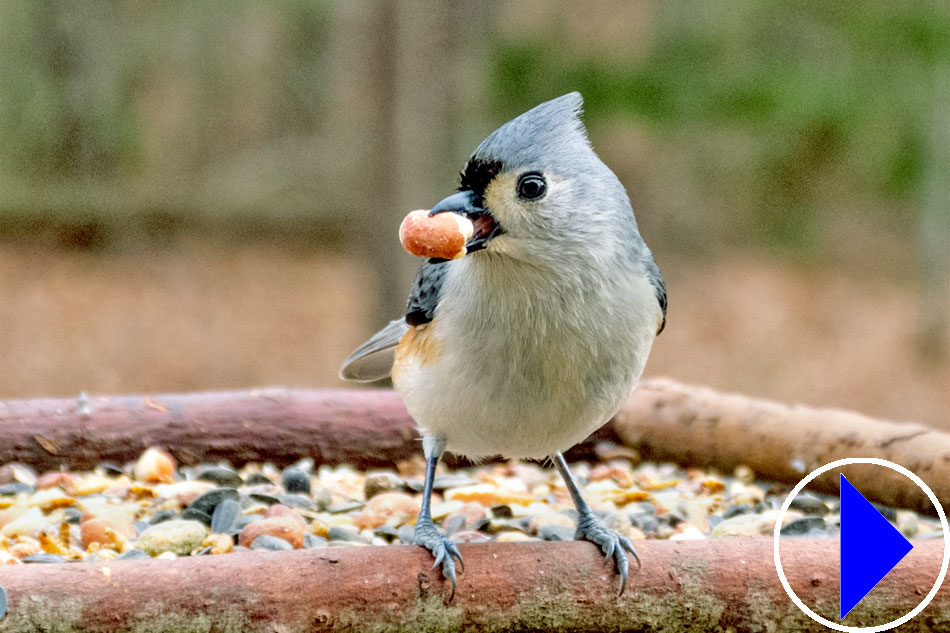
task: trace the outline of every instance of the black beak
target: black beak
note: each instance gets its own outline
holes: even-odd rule
[[[430,216],[440,213],[449,212],[459,213],[472,221],[475,230],[472,236],[466,244],[466,249],[469,253],[484,249],[492,239],[503,233],[502,229],[490,212],[484,208],[482,198],[469,190],[463,190],[444,199],[434,206],[429,212]]]

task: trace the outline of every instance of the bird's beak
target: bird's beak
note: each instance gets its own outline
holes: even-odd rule
[[[446,212],[453,212],[463,215],[473,222],[475,232],[465,245],[468,253],[484,249],[492,239],[504,232],[490,211],[484,208],[482,198],[470,190],[463,190],[444,199],[434,206],[429,212],[430,216]]]

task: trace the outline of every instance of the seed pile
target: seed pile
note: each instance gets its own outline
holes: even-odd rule
[[[424,464],[421,458],[401,463],[392,471],[361,472],[347,465],[314,467],[308,458],[282,471],[269,464],[249,464],[238,470],[222,464],[179,466],[169,453],[155,448],[146,450],[134,464],[102,464],[91,472],[50,472],[38,474],[24,464],[11,463],[0,467],[0,563],[10,564],[135,559],[224,554],[242,550],[284,550],[304,548],[383,545],[413,542],[413,524],[420,506]],[[572,465],[589,503],[608,525],[631,539],[698,539],[771,534],[788,487],[761,482],[745,466],[728,476],[668,464],[640,463],[634,450],[606,443],[597,446],[598,462]],[[509,462],[438,472],[432,506],[433,519],[457,542],[552,540],[573,540],[577,515],[568,493],[555,470],[532,463]],[[805,493],[795,499],[783,522],[783,536],[836,536],[839,524],[837,498]],[[940,538],[939,522],[907,511],[879,508],[909,538]]]

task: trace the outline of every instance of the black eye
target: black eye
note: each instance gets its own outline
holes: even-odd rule
[[[546,193],[546,183],[542,175],[536,172],[530,172],[520,176],[517,185],[517,195],[524,200],[535,200],[540,198]]]

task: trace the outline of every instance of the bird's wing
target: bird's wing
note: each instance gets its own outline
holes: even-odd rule
[[[667,293],[665,283],[652,256],[647,259],[647,272],[651,285],[653,286],[656,297],[662,312],[662,319],[658,327],[656,334],[658,335],[662,332],[666,324],[667,308]]]
[[[344,361],[339,373],[341,379],[359,382],[371,382],[384,379],[390,375],[394,359],[395,348],[402,337],[410,327],[404,319],[398,319],[391,322],[350,354]]]
[[[451,261],[441,260],[436,261],[427,260],[420,269],[412,288],[407,308],[406,321],[409,325],[416,326],[430,322],[434,318],[436,309],[441,296],[444,279]]]
[[[422,325],[431,321],[435,315],[448,262],[427,260],[422,266],[413,285],[408,304],[406,318],[394,320],[364,343],[345,359],[339,374],[341,379],[362,382],[371,382],[384,379],[390,375],[394,359],[395,349],[403,335],[412,327]]]

